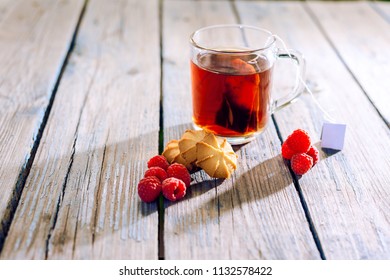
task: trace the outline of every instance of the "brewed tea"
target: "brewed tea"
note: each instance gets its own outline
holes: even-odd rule
[[[195,125],[219,135],[229,137],[250,135],[254,133],[260,132],[265,128],[269,114],[271,87],[271,81],[272,67],[266,58],[253,54],[242,54],[233,52],[229,54],[208,53],[204,54],[199,54],[195,62],[191,62],[192,79],[193,119]]]

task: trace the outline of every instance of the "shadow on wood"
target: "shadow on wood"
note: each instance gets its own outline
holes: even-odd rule
[[[244,207],[244,205],[248,205],[252,208],[254,207],[260,211],[258,214],[261,216],[261,211],[262,206],[269,205],[269,202],[264,202],[268,197],[292,184],[291,178],[287,179],[280,165],[284,163],[282,157],[279,155],[272,158],[265,160],[243,174],[234,174],[232,178],[226,180],[218,179],[210,179],[200,182],[191,185],[190,190],[185,199],[190,199],[201,195],[215,188],[215,194],[209,200],[198,206],[201,209],[217,209],[218,215],[218,221],[225,212],[231,213],[232,209]],[[197,220],[196,212],[190,212],[180,219],[191,221]],[[179,225],[175,231],[178,235],[183,228]],[[203,177],[208,177],[203,171],[199,171]],[[170,203],[166,206],[168,207],[173,204]]]
[[[65,259],[84,259],[105,258],[102,256],[116,256],[120,258],[131,258],[126,249],[121,252],[120,248],[138,249],[142,255],[138,258],[150,258],[157,257],[157,234],[158,222],[157,203],[141,203],[137,193],[137,184],[147,168],[145,159],[156,154],[156,145],[150,145],[150,139],[157,139],[158,131],[151,132],[117,143],[111,143],[111,132],[95,130],[92,134],[87,135],[82,133],[75,135],[73,146],[66,151],[58,151],[45,159],[38,156],[32,167],[22,195],[21,202],[17,209],[1,254],[1,259],[42,259],[46,258]],[[124,138],[117,135],[114,139]],[[116,253],[109,251],[116,250]]]

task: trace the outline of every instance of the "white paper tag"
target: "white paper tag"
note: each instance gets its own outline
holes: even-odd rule
[[[346,130],[346,124],[326,123],[324,123],[322,128],[321,141],[321,147],[323,148],[327,148],[337,150],[341,150],[343,149]]]

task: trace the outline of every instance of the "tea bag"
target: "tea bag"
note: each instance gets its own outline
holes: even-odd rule
[[[231,66],[234,70],[235,74],[242,75],[247,75],[254,74],[256,73],[256,69],[255,66],[250,64],[246,61],[244,59],[248,59],[246,55],[245,58],[243,57],[239,57],[231,59],[231,63],[230,61]]]
[[[311,96],[313,101],[317,107],[321,110],[324,115],[325,119],[329,120],[328,122],[324,122],[322,127],[321,138],[321,147],[324,148],[336,150],[342,150],[344,146],[344,143],[346,131],[346,124],[338,123],[332,117],[319,103],[305,81],[303,79],[301,75],[299,75],[298,79],[304,86],[307,91]],[[277,35],[273,35],[273,37],[280,41],[283,46],[285,52],[291,57],[292,57],[284,41]]]
[[[228,75],[226,75],[225,81],[226,91],[224,95],[224,99],[221,107],[216,117],[216,123],[239,133],[243,133],[247,131],[251,122],[256,125],[254,117],[253,118],[254,104],[258,103],[259,88],[260,78],[255,68],[246,62],[249,56],[237,55],[235,56],[229,56],[229,64],[230,70]]]
[[[324,123],[322,128],[321,139],[321,147],[324,148],[336,150],[342,150],[344,146],[344,141],[346,129],[346,125],[344,124],[330,123]]]

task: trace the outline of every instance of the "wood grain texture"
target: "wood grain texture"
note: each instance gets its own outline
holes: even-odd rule
[[[33,146],[37,140],[37,136],[51,97],[63,63],[69,49],[73,33],[76,26],[83,5],[82,1],[73,0],[65,1],[41,1],[1,1],[0,10],[0,144],[0,180],[1,184],[0,207],[0,244],[2,244],[21,191],[27,173]]]
[[[381,1],[380,2],[376,1],[374,3],[370,3],[375,10],[390,23],[390,4],[389,2],[385,2]]]
[[[362,87],[365,92],[386,121],[387,124],[390,128],[390,96],[389,92],[390,84],[390,49],[390,23],[383,18],[366,2],[336,2],[318,3],[310,2],[308,5],[316,18],[320,21],[321,27],[331,41],[343,61]]]
[[[266,132],[253,142],[244,146],[238,151],[239,159],[239,166],[232,178],[224,181],[210,178],[202,171],[193,174],[193,181],[185,200],[174,203],[165,203],[164,242],[166,259],[319,259],[319,253],[315,245],[290,174],[280,155],[280,144],[274,127],[270,124]],[[237,22],[230,1],[165,1],[163,12],[163,83],[164,117],[164,142],[180,137],[184,130],[191,127],[191,100],[189,78],[189,49],[188,38],[193,31],[206,25]]]
[[[307,59],[307,70],[309,79],[319,85],[320,90],[314,94],[319,103],[341,123],[347,123],[347,132],[344,150],[334,154],[322,152],[320,162],[298,181],[301,188],[327,259],[390,259],[390,222],[389,218],[390,204],[390,180],[389,173],[390,167],[389,156],[390,134],[388,128],[341,60],[332,46],[338,46],[336,42],[326,40],[303,3],[271,2],[237,2],[239,12],[242,16],[244,23],[268,28],[285,40],[288,46],[302,51]],[[321,112],[313,103],[309,95],[305,94],[293,105],[275,114],[280,131],[284,139],[296,128],[306,129],[318,146],[322,124],[324,120]],[[347,17],[343,10],[334,9],[332,13],[338,18]],[[316,3],[317,10],[327,10],[327,3]],[[355,26],[356,22],[351,22],[348,26]],[[321,25],[326,23],[317,19]],[[373,20],[374,28],[377,21]]]
[[[3,259],[14,258],[57,259],[157,259],[158,216],[156,204],[141,204],[137,194],[136,187],[146,168],[147,159],[158,153],[160,61],[158,27],[158,1],[141,1],[133,0],[111,1],[97,0],[89,1],[77,38],[75,47],[65,71],[35,160],[1,256]]]
[[[1,25],[1,21],[5,18],[8,13],[12,12],[15,6],[16,5],[17,5],[19,1],[7,0],[1,0],[0,3],[0,23]]]

